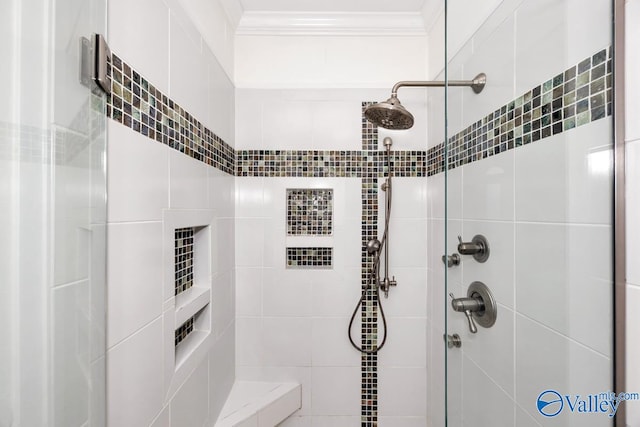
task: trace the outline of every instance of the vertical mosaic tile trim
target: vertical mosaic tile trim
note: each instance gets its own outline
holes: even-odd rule
[[[194,248],[194,228],[183,228],[175,230],[175,250],[174,254],[175,258],[175,295],[177,295],[193,286],[193,281],[194,277],[193,270]]]
[[[286,247],[287,263],[287,268],[292,269],[328,269],[332,268],[333,252],[333,248],[329,247],[295,247],[297,248]]]
[[[177,347],[181,342],[185,340],[190,333],[194,331],[195,316],[193,316],[180,326],[175,332],[175,347]]]
[[[609,47],[598,52],[528,91],[519,97],[491,113],[450,138],[448,142],[449,155],[447,167],[451,169],[540,140],[601,119],[612,114],[613,91],[612,86],[612,48]],[[427,151],[428,166],[426,171],[429,176],[444,171],[443,143]]]
[[[375,104],[375,102],[362,102],[362,150],[377,150],[378,140],[378,127],[372,123],[367,120],[364,114],[364,110],[369,106]]]
[[[382,169],[382,153],[370,152],[368,150],[376,151],[378,147],[377,128],[373,131],[369,125],[364,126],[366,120],[363,113],[362,140],[363,152],[362,201],[361,283],[363,291],[369,284],[372,267],[372,258],[366,251],[367,241],[377,237],[378,207],[378,176]],[[377,426],[377,354],[363,354],[361,356],[361,427],[372,427]],[[361,348],[366,351],[371,351],[377,349],[377,303],[378,293],[377,286],[373,285],[365,297],[361,309],[362,322],[361,331]],[[362,104],[363,110],[372,103],[366,102]]]
[[[287,189],[287,235],[331,235],[333,230],[333,189]]]
[[[195,159],[217,168],[231,175],[235,175],[235,150],[175,102],[156,88],[129,65],[113,53],[108,68],[108,73],[112,78],[112,92],[107,101],[107,115],[112,119],[152,139],[162,143]]]

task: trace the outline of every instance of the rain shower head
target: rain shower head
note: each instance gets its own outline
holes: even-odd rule
[[[402,106],[400,101],[394,93],[388,100],[367,107],[364,112],[367,119],[374,124],[387,129],[396,130],[405,130],[411,128],[414,123],[414,118],[412,114]]]
[[[465,81],[463,80],[435,81],[401,81],[395,84],[392,90],[391,96],[388,100],[370,106],[365,109],[364,114],[369,121],[380,127],[393,130],[405,130],[411,128],[415,122],[412,114],[402,106],[397,96],[398,89],[402,87],[451,87],[464,86],[471,87],[475,94],[479,94],[485,87],[487,79],[485,73],[480,73],[472,80]]]

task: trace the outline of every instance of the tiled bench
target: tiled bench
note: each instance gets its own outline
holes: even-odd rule
[[[273,427],[284,420],[301,407],[301,384],[289,383],[279,383],[239,381],[234,384],[231,392],[214,427]]]

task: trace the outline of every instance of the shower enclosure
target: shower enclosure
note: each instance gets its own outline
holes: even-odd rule
[[[493,3],[476,26],[454,0],[445,3],[445,63],[439,78],[454,81],[482,71],[489,76],[481,96],[454,88],[429,91],[428,186],[429,222],[428,400],[431,426],[610,426],[619,407],[609,393],[614,390],[613,227],[613,61],[612,38],[613,6],[611,0],[594,0],[585,8],[577,1],[516,0]],[[475,256],[479,236],[483,236],[488,250],[485,257]],[[483,316],[495,297],[495,320],[490,325]],[[478,291],[479,282],[489,288],[492,299]]]
[[[0,9],[0,51],[3,61],[0,71],[3,88],[0,100],[0,296],[1,341],[0,350],[0,426],[105,426],[105,298],[106,136],[105,97],[79,83],[80,38],[105,32],[106,2],[101,0],[77,1],[3,0]]]

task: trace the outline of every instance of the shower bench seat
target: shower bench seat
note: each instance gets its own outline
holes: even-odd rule
[[[214,427],[273,427],[284,420],[301,407],[301,385],[294,383],[279,383],[244,381],[236,381]]]

